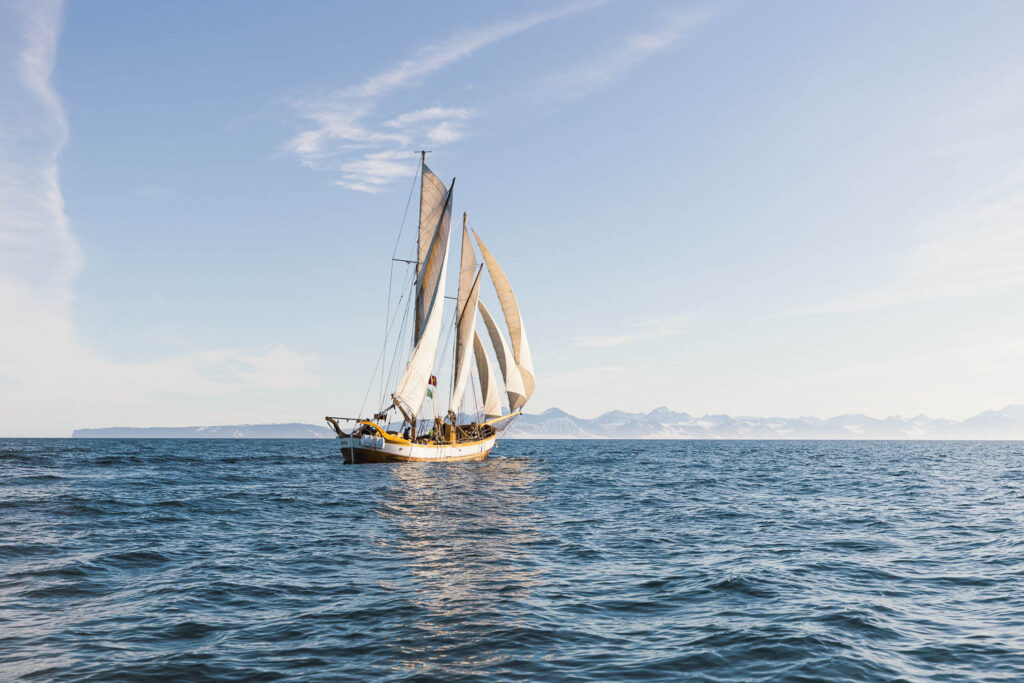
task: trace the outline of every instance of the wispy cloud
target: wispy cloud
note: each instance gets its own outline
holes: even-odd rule
[[[664,16],[657,27],[651,31],[627,35],[617,46],[588,61],[579,63],[545,77],[540,81],[538,90],[547,97],[558,99],[573,99],[585,96],[607,86],[623,73],[634,68],[647,59],[670,48],[686,35],[689,30],[709,20],[713,14],[709,11],[689,9]]]
[[[344,88],[324,97],[313,98],[295,103],[296,109],[312,126],[296,134],[286,145],[287,150],[299,156],[303,164],[315,169],[340,171],[342,176],[337,184],[348,189],[367,192],[381,191],[397,179],[411,175],[414,167],[410,152],[421,145],[434,147],[459,141],[465,134],[465,122],[475,114],[469,108],[436,106],[403,113],[382,113],[381,101],[398,90],[418,85],[430,75],[466,58],[483,48],[547,22],[585,11],[604,4],[607,0],[580,0],[545,11],[456,33],[443,41],[424,47],[412,57],[360,83]]]
[[[54,1],[0,3],[0,42],[8,48],[0,52],[0,91],[5,95],[0,111],[0,315],[3,327],[0,342],[0,435],[52,435],[69,432],[73,427],[115,423],[145,425],[157,422],[255,421],[275,417],[272,406],[279,406],[282,392],[295,391],[301,395],[321,383],[316,358],[279,346],[257,349],[232,348],[197,351],[145,362],[128,363],[107,359],[79,339],[71,315],[74,279],[82,265],[81,253],[65,212],[56,159],[69,134],[60,98],[50,84],[62,18],[62,3]]]
[[[11,61],[0,72],[0,92],[4,92],[4,103],[0,110],[0,278],[4,289],[15,287],[14,283],[68,299],[72,280],[79,270],[81,261],[78,245],[71,234],[58,181],[57,156],[67,138],[67,125],[60,99],[49,86],[49,78],[54,67],[62,10],[61,2],[41,1],[37,3],[12,3],[5,8],[6,21],[0,22],[0,42],[10,46],[21,46],[21,50],[6,53]]]
[[[687,318],[680,316],[665,316],[621,325],[621,331],[608,335],[584,336],[572,337],[573,346],[589,348],[609,348],[676,336],[686,328]]]

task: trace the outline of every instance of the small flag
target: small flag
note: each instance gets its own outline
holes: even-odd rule
[[[426,394],[428,398],[433,398],[433,393],[432,389],[428,387],[426,391]]]
[[[437,380],[436,376],[432,375],[431,375],[429,379],[428,385],[429,384],[435,387],[437,386]]]

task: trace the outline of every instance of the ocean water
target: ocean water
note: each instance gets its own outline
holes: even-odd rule
[[[502,441],[493,457],[479,464],[343,466],[334,441],[0,440],[0,680],[451,681],[466,680],[595,681],[684,680],[967,681],[1024,680],[1024,442]]]

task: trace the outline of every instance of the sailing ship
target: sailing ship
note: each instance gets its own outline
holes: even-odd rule
[[[519,307],[507,276],[463,213],[457,297],[446,297],[454,178],[448,187],[426,166],[426,152],[420,154],[420,207],[415,259],[393,259],[415,266],[407,304],[413,308],[412,349],[399,380],[387,398],[380,399],[383,407],[368,418],[325,417],[340,439],[342,456],[347,463],[469,461],[484,460],[495,446],[498,436],[518,417],[535,388],[533,363]],[[436,367],[441,349],[441,331],[446,328],[446,299],[454,299],[454,359],[447,410],[438,409]],[[501,307],[508,336],[507,340],[495,318],[480,299],[483,272],[485,267]],[[484,325],[503,380],[503,391],[499,387],[488,350],[477,328],[478,313]],[[473,398],[470,412],[461,411],[470,394]],[[484,263],[478,265],[474,240]],[[350,432],[343,429],[342,422],[353,422]],[[385,364],[379,364],[383,383]],[[386,335],[382,361],[389,343]]]

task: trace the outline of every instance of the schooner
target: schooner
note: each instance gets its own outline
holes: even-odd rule
[[[369,418],[325,417],[340,439],[342,454],[346,463],[415,461],[422,462],[484,460],[494,447],[499,434],[518,416],[535,389],[533,363],[520,311],[508,278],[475,230],[470,230],[463,214],[457,297],[446,297],[454,178],[448,187],[428,168],[423,151],[420,160],[420,200],[416,258],[407,262],[416,266],[409,301],[413,309],[412,350],[401,376],[383,407]],[[442,415],[434,395],[438,383],[434,371],[441,349],[441,333],[445,326],[445,299],[454,299],[454,362],[447,410]],[[507,341],[497,321],[480,299],[481,281],[485,265],[500,304],[508,334]],[[484,325],[504,383],[504,392],[499,388],[488,350],[477,328],[477,313]],[[471,388],[473,406],[468,414],[461,411],[467,392]],[[471,231],[484,263],[478,266]],[[350,432],[343,431],[340,422],[355,423]],[[477,401],[473,369],[481,392]],[[502,393],[506,396],[507,410],[503,407]]]

